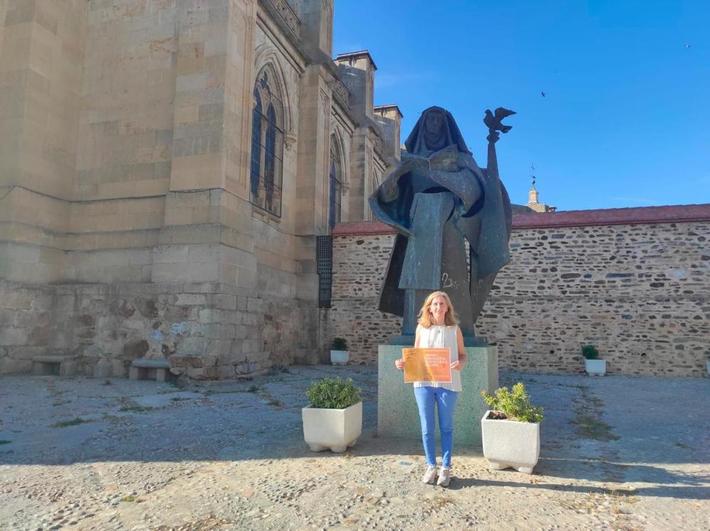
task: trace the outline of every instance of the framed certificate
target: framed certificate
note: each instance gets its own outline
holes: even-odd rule
[[[404,369],[404,383],[412,383],[418,381],[431,381],[447,383],[452,381],[451,369],[450,352],[450,348],[403,348],[403,358],[405,362]]]

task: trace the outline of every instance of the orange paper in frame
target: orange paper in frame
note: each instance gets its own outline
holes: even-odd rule
[[[403,358],[405,362],[404,369],[404,383],[410,383],[421,381],[451,382],[452,378],[450,364],[450,349],[446,348],[403,348]]]

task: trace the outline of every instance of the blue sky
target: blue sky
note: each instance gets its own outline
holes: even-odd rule
[[[506,121],[514,128],[497,143],[501,174],[514,203],[526,204],[531,172],[530,167],[534,163],[540,200],[564,210],[704,203],[710,202],[710,0],[335,0],[334,54],[369,49],[378,67],[375,80],[375,104],[397,103],[405,116],[402,129],[403,141],[426,106],[439,105],[451,111],[480,166],[486,165],[483,110],[503,106],[518,112]]]

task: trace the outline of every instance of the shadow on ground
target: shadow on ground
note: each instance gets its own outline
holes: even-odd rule
[[[256,459],[287,459],[313,457],[302,440],[300,409],[306,405],[305,390],[312,380],[326,376],[351,377],[364,391],[364,432],[359,444],[348,453],[353,456],[392,455],[421,455],[420,442],[376,437],[377,385],[376,368],[367,366],[345,367],[293,367],[248,381],[190,384],[181,388],[171,384],[140,381],[23,376],[0,377],[0,465],[56,465],[116,461],[232,461]],[[709,481],[707,464],[710,456],[707,413],[710,409],[710,387],[705,379],[561,376],[502,372],[502,385],[524,380],[534,401],[546,408],[542,430],[542,458],[535,471],[538,476],[607,482],[653,483],[662,486],[634,487],[634,494],[698,499],[710,494],[702,485]],[[674,470],[672,464],[696,463],[706,474],[687,474]],[[460,477],[452,488],[480,487],[482,479]],[[456,454],[480,457],[480,440],[467,448],[456,448]],[[585,492],[605,491],[603,486],[574,486],[569,489]],[[509,480],[483,482],[515,486],[520,475],[512,472]],[[548,485],[544,481],[527,487],[565,489],[566,485]],[[333,454],[319,453],[326,460]]]

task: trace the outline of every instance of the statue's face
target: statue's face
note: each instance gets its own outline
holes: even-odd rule
[[[442,131],[442,127],[444,122],[444,118],[441,112],[436,111],[432,111],[426,114],[424,126],[425,125],[426,132],[432,135],[440,135]]]
[[[426,114],[424,121],[424,130],[427,147],[430,149],[440,149],[444,147],[445,140],[444,129],[445,118],[442,112],[436,111],[431,111]]]

